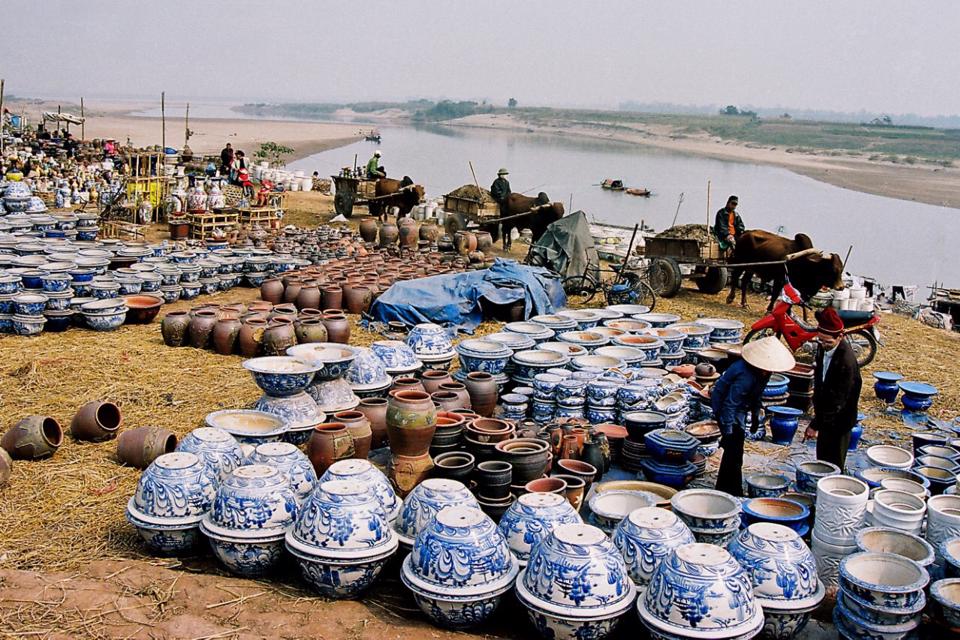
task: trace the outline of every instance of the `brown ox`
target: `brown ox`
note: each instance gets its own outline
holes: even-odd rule
[[[403,180],[384,178],[378,179],[375,185],[375,200],[371,200],[368,204],[370,214],[379,217],[383,217],[391,206],[395,206],[399,209],[398,218],[406,216],[424,197],[425,193],[423,186],[414,184],[410,177],[404,176]]]
[[[814,253],[797,258],[784,265],[777,265],[737,268],[736,263],[782,261],[790,254],[813,248],[812,240],[805,234],[797,234],[793,240],[762,230],[748,230],[738,240],[729,264],[732,273],[730,290],[727,300],[728,305],[733,302],[738,284],[741,288],[741,306],[745,306],[747,287],[754,273],[764,282],[774,282],[768,312],[773,306],[783,287],[786,277],[797,290],[805,302],[825,287],[843,289],[842,275],[843,263],[837,254]]]
[[[531,229],[533,241],[537,240],[543,235],[548,225],[563,217],[565,211],[562,203],[557,202],[551,203],[546,193],[540,192],[537,197],[531,197],[516,193],[512,193],[508,196],[506,207],[501,210],[501,218],[512,218],[498,224],[487,225],[483,228],[490,232],[494,240],[502,233],[504,249],[509,249],[512,243],[512,232],[514,228],[519,229],[527,228]],[[529,215],[513,218],[517,214],[525,213],[533,211]]]

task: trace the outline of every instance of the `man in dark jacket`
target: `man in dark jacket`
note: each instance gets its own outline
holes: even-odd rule
[[[754,425],[758,424],[762,395],[771,373],[788,371],[795,366],[795,360],[787,348],[775,337],[768,337],[745,344],[742,349],[742,358],[727,368],[711,390],[711,405],[721,432],[720,446],[723,451],[715,489],[736,496],[743,496],[742,476],[743,456],[747,413],[751,412]]]
[[[511,186],[505,176],[509,174],[506,168],[501,168],[498,172],[498,176],[491,186],[490,192],[492,197],[500,206],[500,210],[501,216],[506,215],[505,207],[507,199],[511,192]]]
[[[227,143],[224,149],[222,149],[220,154],[221,166],[221,175],[228,175],[231,169],[231,166],[235,158],[235,154],[231,144]]]
[[[862,383],[860,372],[853,349],[843,337],[844,331],[842,320],[832,306],[816,314],[818,322],[818,340],[820,344],[816,357],[814,393],[814,418],[805,433],[805,438],[817,440],[816,459],[836,464],[843,472],[852,429],[857,422],[858,404]]]
[[[745,232],[745,227],[740,215],[735,211],[738,204],[738,197],[732,194],[728,199],[726,206],[718,211],[715,218],[714,233],[718,240],[721,249],[725,251],[734,248],[738,239]]]

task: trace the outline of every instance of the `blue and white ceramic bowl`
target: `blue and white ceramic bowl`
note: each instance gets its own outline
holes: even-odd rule
[[[97,313],[84,310],[82,313],[86,324],[89,328],[99,331],[110,331],[118,329],[125,322],[128,309],[125,305],[110,311]]]
[[[679,492],[671,498],[671,508],[691,529],[723,531],[738,527],[740,518],[741,506],[740,501],[724,492],[708,489],[688,489]]]
[[[202,461],[205,473],[216,486],[233,471],[243,463],[243,453],[240,447],[240,443],[230,434],[222,429],[207,427],[201,427],[192,431],[182,438],[177,446],[176,451],[195,455]]]
[[[68,274],[61,272],[54,273],[48,273],[41,277],[43,292],[60,292],[65,291],[70,287],[71,279]]]
[[[573,310],[571,309],[566,309],[558,311],[556,315],[567,317],[576,321],[578,330],[583,331],[594,328],[603,319],[600,313],[594,310],[582,309]]]
[[[930,579],[927,571],[908,558],[891,553],[860,552],[849,555],[841,560],[839,569],[840,587],[859,599],[868,604],[877,606],[907,608],[914,606],[923,596],[923,591]]]
[[[797,491],[811,494],[816,493],[816,486],[820,478],[835,475],[839,475],[841,472],[837,466],[829,462],[814,460],[798,463],[796,469],[796,483]]]
[[[497,342],[481,339],[463,340],[456,348],[459,358],[461,369],[468,373],[479,371],[496,375],[503,372],[513,353],[511,349]]]
[[[251,373],[254,381],[266,394],[277,397],[288,397],[304,391],[310,384],[319,368],[308,364],[291,356],[268,356],[248,359],[242,363],[243,367]]]
[[[429,478],[417,485],[405,499],[394,525],[395,530],[399,537],[401,544],[412,546],[418,534],[442,508],[454,506],[480,507],[472,493],[460,481],[436,478]]]
[[[509,322],[504,327],[504,331],[520,334],[532,339],[538,344],[550,340],[555,336],[555,332],[551,329],[541,324],[533,322]]]
[[[555,401],[555,391],[557,386],[564,378],[551,373],[539,373],[534,378],[531,384],[534,390],[534,398],[542,400],[551,401]]]
[[[824,586],[818,581],[816,560],[808,547],[794,530],[778,524],[766,523],[755,523],[744,529],[728,547],[729,552],[751,576],[755,596],[783,608],[815,608],[825,595]]]
[[[196,526],[202,517],[210,510],[216,491],[215,485],[206,474],[201,460],[194,454],[183,452],[175,452],[161,455],[153,461],[141,475],[135,493],[130,502],[134,515],[139,518],[146,517],[158,519],[191,520]]]
[[[748,496],[752,498],[773,497],[778,497],[788,490],[790,486],[790,481],[788,477],[782,474],[766,473],[758,473],[746,476],[745,481],[747,488]]]
[[[400,512],[402,505],[387,477],[368,460],[352,459],[338,461],[331,465],[320,479],[321,483],[330,480],[344,480],[362,484],[379,499],[385,511],[388,521],[392,523],[396,520]]]
[[[431,323],[422,323],[414,326],[407,337],[406,342],[418,357],[426,356],[439,357],[454,353],[453,346],[445,329],[438,325]]]
[[[357,349],[343,344],[329,343],[310,343],[297,345],[286,350],[286,354],[317,369],[314,378],[314,382],[320,382],[338,379],[344,376],[357,355]]]
[[[546,350],[536,349],[516,352],[511,359],[514,366],[514,380],[529,382],[533,381],[538,374],[545,373],[549,368],[564,367],[570,362],[570,358],[560,353]]]
[[[695,542],[693,534],[685,524],[671,511],[655,506],[637,508],[620,522],[612,536],[612,540],[623,556],[631,579],[639,587],[645,587],[657,566],[671,551],[683,545]]]
[[[684,334],[685,338],[683,344],[683,349],[694,350],[704,349],[708,347],[712,328],[696,323],[679,323],[666,327],[680,332]]]
[[[612,408],[616,406],[617,394],[620,385],[606,379],[601,378],[588,383],[586,389],[586,397],[589,405],[596,408],[603,407]]]
[[[261,396],[252,407],[254,410],[274,415],[286,422],[288,429],[282,436],[282,440],[298,446],[307,442],[311,436],[316,425],[325,421],[327,415],[320,410],[315,400],[306,391],[289,397],[274,397],[267,395]]]
[[[346,373],[345,378],[355,392],[361,392],[384,389],[392,384],[392,378],[387,372],[383,362],[370,348],[357,348],[357,354]]]
[[[577,320],[557,314],[544,314],[531,317],[529,321],[546,327],[558,333],[573,330],[577,327]]]
[[[241,444],[250,444],[254,446],[268,442],[276,442],[281,441],[288,430],[287,423],[277,415],[261,411],[240,409],[219,410],[206,415],[205,422],[207,426],[224,430],[231,435]]]
[[[15,334],[22,336],[33,336],[41,333],[46,323],[46,318],[42,315],[39,316],[14,314],[11,319],[11,326]]]
[[[588,348],[568,342],[554,341],[548,341],[537,344],[536,349],[547,350],[562,354],[570,358],[589,354]]]
[[[626,368],[624,361],[609,356],[597,355],[582,355],[571,358],[571,366],[574,371],[587,371],[596,373]]]
[[[414,371],[422,367],[423,363],[418,359],[412,349],[402,341],[396,340],[382,340],[371,343],[371,349],[384,364],[386,372],[391,375]]]
[[[634,347],[618,345],[612,345],[610,346],[603,346],[598,348],[594,351],[594,355],[601,356],[611,357],[621,361],[628,367],[639,366],[647,358],[644,352]]]
[[[657,337],[664,343],[659,355],[662,359],[665,356],[683,356],[683,346],[687,335],[674,329],[660,328],[652,328],[645,331],[648,334]]]
[[[180,298],[183,290],[180,285],[164,285],[160,287],[160,291],[166,304],[177,302]]]
[[[694,543],[672,550],[652,574],[649,585],[637,605],[641,620],[648,629],[656,633],[691,638],[749,638],[758,633],[764,622],[763,610],[754,597],[750,576],[728,552],[713,545]]]
[[[933,583],[930,589],[930,596],[937,605],[937,609],[942,620],[946,623],[948,627],[955,629],[960,629],[960,578],[949,578],[939,580]]]
[[[258,445],[248,460],[246,464],[261,464],[270,466],[279,470],[287,476],[299,502],[302,503],[312,491],[317,482],[317,476],[312,464],[305,454],[294,445],[287,442],[275,442]]]
[[[507,347],[513,352],[532,349],[536,346],[536,342],[531,338],[519,333],[506,331],[485,335],[484,340],[494,341]]]
[[[549,493],[527,493],[519,497],[508,509],[500,519],[499,528],[511,551],[522,566],[526,565],[533,547],[546,537],[559,524],[575,524],[582,523],[582,519],[570,503],[561,495]]]
[[[856,618],[867,624],[888,627],[909,624],[921,615],[927,604],[926,596],[915,606],[910,608],[887,608],[869,605],[859,600],[846,591],[838,591],[837,598],[843,605],[852,618]]]
[[[13,299],[13,310],[15,315],[26,316],[41,316],[46,306],[47,300],[47,296],[41,294],[25,293],[19,293],[14,295]]]
[[[572,330],[559,333],[557,337],[559,341],[568,343],[583,347],[589,351],[592,351],[597,348],[602,347],[608,344],[610,340],[607,336],[587,330]]]
[[[917,615],[908,621],[898,625],[879,625],[871,623],[852,612],[845,604],[850,601],[840,597],[833,609],[833,618],[835,629],[840,638],[847,640],[866,640],[873,639],[890,640],[916,637],[913,633],[921,622],[921,616]]]
[[[674,324],[680,322],[681,318],[679,315],[666,313],[646,313],[644,314],[634,314],[630,315],[635,319],[642,320],[650,323],[652,328],[664,328]]]

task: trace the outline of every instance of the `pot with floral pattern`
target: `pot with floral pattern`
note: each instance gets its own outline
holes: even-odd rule
[[[399,514],[403,502],[398,498],[385,474],[367,460],[348,459],[336,462],[328,468],[320,479],[320,483],[330,480],[340,480],[349,481],[361,484],[374,494],[383,506],[388,522],[393,523]]]
[[[242,465],[243,457],[239,442],[225,430],[211,427],[200,427],[187,434],[176,447],[176,451],[195,454],[199,457],[209,478],[217,485],[235,469]]]
[[[404,500],[399,514],[394,524],[394,528],[399,537],[401,544],[410,548],[419,533],[442,508],[456,506],[469,506],[479,508],[476,499],[463,483],[453,480],[434,478],[428,478],[416,486]]]
[[[499,528],[510,549],[522,568],[527,565],[532,548],[547,536],[557,525],[582,523],[582,518],[563,495],[542,492],[522,494],[508,509],[500,519]]]
[[[695,542],[693,534],[683,521],[670,511],[659,507],[650,506],[636,509],[620,522],[611,538],[624,558],[630,577],[638,588],[645,588],[658,565],[671,551],[683,545]]]
[[[308,457],[298,448],[294,445],[286,442],[264,443],[256,447],[247,464],[261,464],[271,466],[283,472],[289,479],[299,502],[302,503],[309,495],[317,483],[317,475]]]

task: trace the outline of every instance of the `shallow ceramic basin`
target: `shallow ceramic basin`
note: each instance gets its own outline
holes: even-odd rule
[[[274,414],[253,410],[232,409],[213,412],[207,415],[205,421],[208,427],[223,429],[235,437],[240,443],[256,445],[268,442],[280,441],[287,430],[287,422]]]

